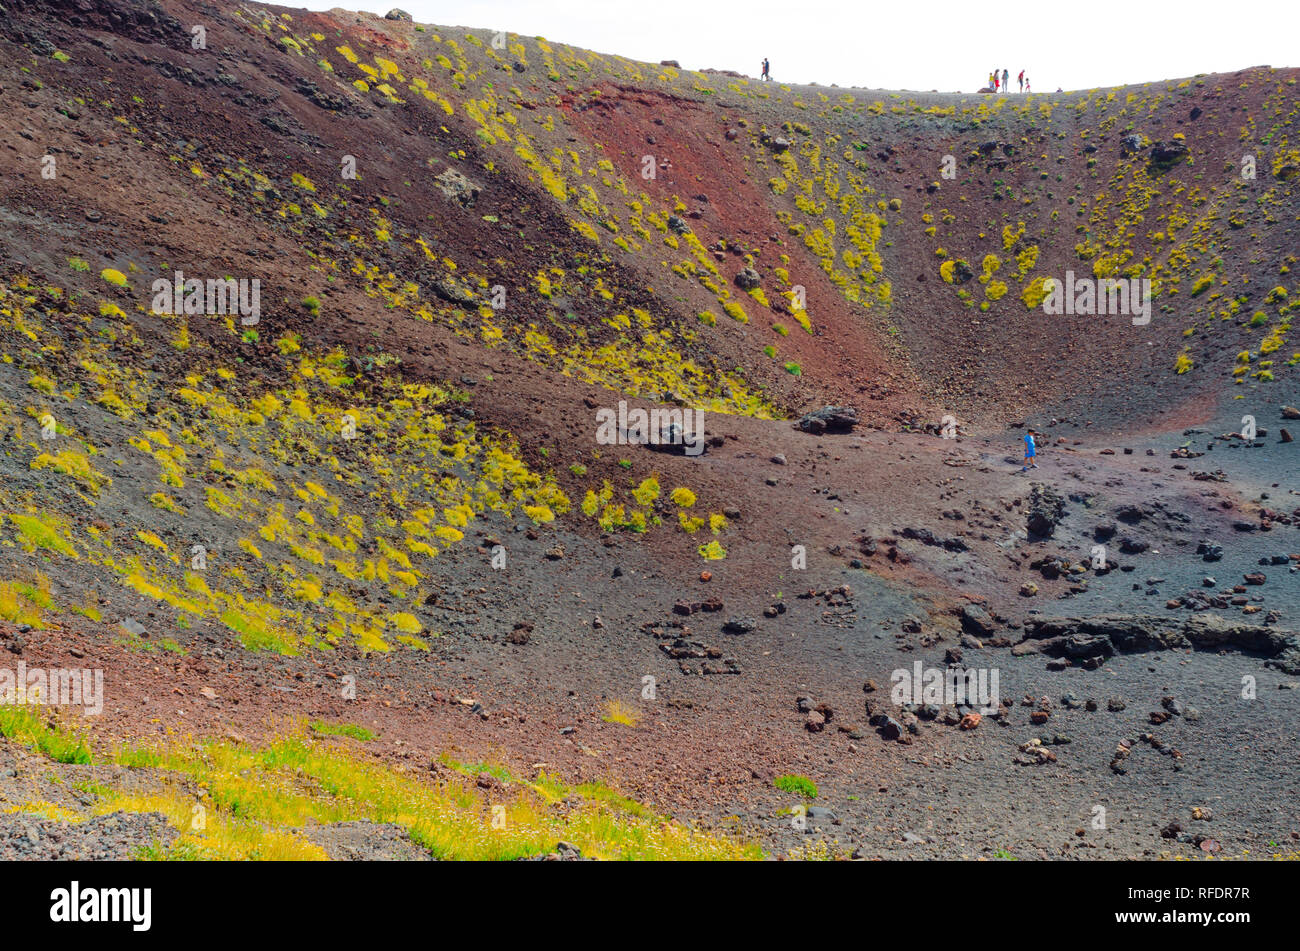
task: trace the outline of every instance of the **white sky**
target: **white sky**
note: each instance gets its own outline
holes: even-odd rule
[[[1300,9],[1295,0],[1269,0],[1213,6],[1205,1],[1177,5],[1167,0],[1085,0],[1076,3],[930,0],[886,4],[869,0],[490,0],[306,0],[309,9],[358,9],[383,14],[398,5],[421,23],[508,31],[649,62],[675,58],[687,69],[716,68],[757,76],[762,57],[769,57],[775,81],[873,88],[975,92],[994,67],[1009,69],[1013,89],[1020,69],[1026,69],[1036,93],[1130,84],[1266,65],[1300,66]]]

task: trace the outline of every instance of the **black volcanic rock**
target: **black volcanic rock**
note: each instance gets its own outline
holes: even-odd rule
[[[1030,538],[1050,538],[1064,515],[1065,501],[1054,489],[1041,483],[1033,483],[1030,492],[1030,502],[1026,525]]]
[[[817,435],[825,433],[848,433],[858,424],[857,411],[850,407],[827,406],[804,415],[794,426],[802,431]]]

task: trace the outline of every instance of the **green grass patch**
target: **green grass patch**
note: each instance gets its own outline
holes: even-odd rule
[[[347,723],[329,723],[319,720],[312,720],[309,725],[313,732],[319,735],[330,736],[345,736],[365,743],[375,738],[376,734],[369,730],[358,725]]]
[[[90,751],[83,737],[43,720],[30,708],[0,703],[0,733],[7,738],[26,745],[55,762],[75,764],[90,764],[92,760]]]
[[[815,799],[818,795],[818,789],[815,783],[807,777],[796,774],[785,774],[777,777],[773,782],[773,786],[779,790],[809,799]]]
[[[11,513],[7,516],[17,529],[22,540],[26,543],[24,547],[52,551],[75,559],[78,555],[72,545],[53,528],[37,516]]]

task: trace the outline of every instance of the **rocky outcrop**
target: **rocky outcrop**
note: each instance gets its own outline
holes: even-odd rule
[[[1300,674],[1300,633],[1229,619],[1210,613],[1199,613],[1184,619],[1158,615],[1112,614],[1083,617],[1033,618],[1025,622],[1026,640],[1040,641],[1039,648],[1044,654],[1090,662],[1088,666],[1095,666],[1117,653],[1190,648],[1205,650],[1235,649],[1264,656],[1266,665],[1290,674]]]
[[[472,207],[480,194],[482,186],[454,168],[448,168],[434,178],[436,185],[445,196],[466,208]]]
[[[1026,525],[1030,538],[1046,538],[1052,536],[1065,511],[1065,500],[1052,488],[1041,483],[1031,484],[1030,501]]]
[[[790,147],[791,143],[789,139],[781,136],[774,137],[765,132],[760,135],[760,143],[766,146],[775,152],[779,153],[787,151]]]
[[[827,406],[804,415],[794,426],[801,431],[817,435],[825,433],[846,433],[851,431],[859,422],[856,410],[848,407]]]
[[[1126,136],[1121,140],[1121,144],[1124,154],[1131,155],[1143,151],[1145,147],[1143,137],[1139,134],[1133,133]]]
[[[997,623],[984,607],[975,604],[965,605],[962,611],[960,620],[963,631],[978,638],[989,637],[997,631]]]
[[[1150,157],[1150,164],[1158,170],[1165,170],[1185,161],[1189,158],[1190,153],[1186,144],[1178,139],[1165,143],[1158,143],[1152,146]]]
[[[432,290],[439,298],[458,305],[468,307],[476,304],[476,299],[472,293],[452,280],[448,279],[441,279],[433,282]]]

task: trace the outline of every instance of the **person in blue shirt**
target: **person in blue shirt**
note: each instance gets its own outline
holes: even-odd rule
[[[1036,454],[1035,433],[1032,429],[1027,431],[1024,437],[1025,447],[1025,462],[1021,471],[1024,472],[1031,468],[1039,468],[1035,462]]]

